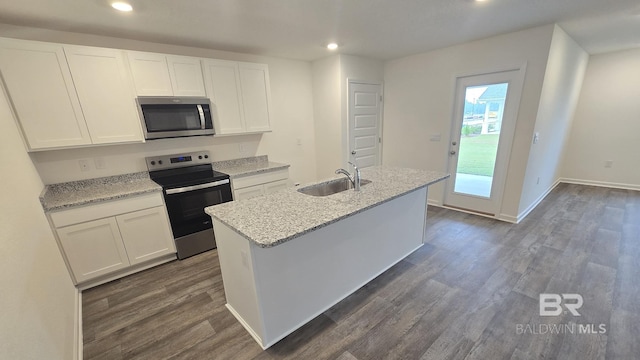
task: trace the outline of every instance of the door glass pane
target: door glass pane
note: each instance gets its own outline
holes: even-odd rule
[[[454,192],[489,198],[491,193],[498,145],[503,116],[508,83],[466,87],[464,107],[459,147]]]

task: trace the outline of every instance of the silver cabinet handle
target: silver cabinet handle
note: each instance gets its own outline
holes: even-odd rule
[[[166,190],[166,194],[169,195],[187,192],[190,191],[198,190],[222,185],[230,183],[229,179],[225,179],[219,181],[208,183],[190,186],[186,187],[169,189]]]
[[[201,105],[199,104],[198,103],[197,108],[199,113],[201,129],[205,129],[205,118],[203,109]]]

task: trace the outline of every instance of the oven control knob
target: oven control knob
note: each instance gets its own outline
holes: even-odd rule
[[[163,161],[162,163],[162,160],[159,160],[158,163],[160,165],[162,165]]]
[[[207,158],[208,160],[209,156],[205,154],[204,156],[206,160]]]
[[[198,158],[201,159],[203,158],[202,155],[199,155]]]
[[[151,161],[150,163],[152,166],[156,164],[156,162],[155,161]]]

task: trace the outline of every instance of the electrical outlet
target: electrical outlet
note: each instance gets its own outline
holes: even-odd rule
[[[106,169],[107,167],[107,165],[105,159],[102,157],[98,157],[94,159],[95,168],[98,169]]]
[[[441,134],[439,133],[432,133],[430,137],[430,141],[435,141],[433,142],[441,141]]]
[[[539,184],[540,182],[540,177],[538,177],[537,180],[536,184]]]
[[[78,161],[80,168],[81,171],[86,172],[91,170],[90,163],[88,159],[83,159]]]
[[[613,161],[612,160],[609,160],[605,161],[604,167],[607,168],[612,168],[613,164]]]

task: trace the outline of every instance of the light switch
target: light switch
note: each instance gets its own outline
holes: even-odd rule
[[[439,133],[432,133],[430,137],[430,141],[440,141],[441,139],[441,134]]]
[[[537,144],[539,140],[539,132],[537,132],[534,134],[533,143],[533,144]]]

